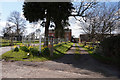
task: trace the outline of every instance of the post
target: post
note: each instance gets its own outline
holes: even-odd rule
[[[49,40],[50,36],[48,39],[48,46],[49,44]]]
[[[41,54],[41,35],[39,35],[39,50]]]
[[[44,37],[44,47],[46,44],[46,37]]]
[[[50,41],[50,46],[51,44],[50,51],[50,56],[53,56],[53,37]]]
[[[22,45],[23,43],[23,35],[22,37]]]

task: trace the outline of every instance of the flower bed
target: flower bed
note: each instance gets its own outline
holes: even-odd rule
[[[54,56],[50,57],[50,51],[48,47],[46,46],[45,46],[41,48],[41,52],[40,54],[39,47],[32,46],[28,46],[30,47],[24,45],[20,45],[19,49],[18,46],[14,46],[14,49],[5,53],[2,55],[2,59],[3,59],[7,61],[11,60],[18,61],[43,61],[51,59],[54,59],[59,57],[63,55],[72,45],[72,43],[65,43],[67,44],[61,43],[63,44],[55,44],[54,49],[55,49],[53,53],[53,55]]]

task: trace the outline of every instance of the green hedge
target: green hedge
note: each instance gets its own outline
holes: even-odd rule
[[[105,38],[101,43],[102,52],[104,53],[104,56],[111,57],[120,57],[120,35],[116,36],[110,37],[109,38]]]
[[[120,35],[116,36],[106,38],[102,41],[101,42],[100,46],[96,49],[94,53],[95,53],[94,56],[102,61],[106,63],[112,64],[116,64],[120,66],[120,58],[119,60],[120,56]]]

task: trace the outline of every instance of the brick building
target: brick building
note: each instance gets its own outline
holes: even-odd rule
[[[79,37],[79,43],[82,42],[86,41],[87,42],[91,42],[92,41],[90,37],[90,34],[80,34]],[[102,35],[104,39],[105,38],[112,36],[115,36],[115,34],[103,34],[105,35],[100,34],[96,34],[94,38],[92,39],[98,41],[100,41],[102,38],[101,39]]]
[[[71,41],[72,32],[71,29],[65,29],[65,32],[64,37],[67,41]],[[53,30],[49,30],[49,36],[55,37],[55,31]]]

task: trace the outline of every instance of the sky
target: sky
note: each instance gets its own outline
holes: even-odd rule
[[[6,22],[7,20],[10,15],[11,12],[16,11],[21,13],[21,16],[23,14],[22,10],[23,2],[19,1],[20,2],[0,2],[0,13],[1,13],[0,17],[1,21],[0,22],[0,30],[1,32],[4,26],[5,28]],[[29,23],[27,20],[27,26],[26,25],[27,30],[26,28],[28,34],[35,31],[35,29],[31,28],[33,26],[30,24],[28,24]],[[44,31],[44,29],[42,29],[42,34]],[[0,32],[0,34],[1,34],[1,33]]]
[[[0,19],[1,19],[0,22],[0,30],[1,32],[3,28],[5,27],[7,18],[8,18],[11,12],[16,11],[20,12],[22,14],[23,13],[22,10],[23,2],[19,2],[21,1],[17,2],[0,2],[0,14],[1,12]],[[77,37],[82,33],[83,33],[81,29],[80,28],[79,22],[75,22],[77,21],[72,17],[70,17],[69,20],[70,24],[69,28],[72,29],[72,36],[73,34],[76,38]],[[27,24],[27,33],[31,33],[31,32],[35,31],[35,28],[30,28],[33,26],[29,24]],[[40,33],[44,33],[44,28],[41,28],[42,32]],[[0,34],[1,36],[1,33]]]
[[[19,13],[23,14],[22,10],[23,2],[22,1],[10,2],[5,1],[7,2],[2,2],[1,0],[0,5],[0,14],[1,12],[0,16],[0,20],[1,18],[0,23],[0,31],[2,31],[3,27],[5,27],[7,18],[8,18],[11,12],[16,11],[21,12]],[[84,33],[82,29],[81,28],[82,25],[81,25],[79,21],[76,21],[73,17],[69,17],[69,21],[70,25],[69,28],[72,29],[72,35],[73,35],[78,38],[80,34]],[[29,33],[34,32],[36,28],[31,28],[32,26],[30,23],[29,25],[27,21],[27,27],[26,25],[27,29],[27,33]],[[42,32],[40,33],[44,33],[44,28],[40,27],[42,28],[40,28]],[[1,36],[1,33],[0,34]]]

